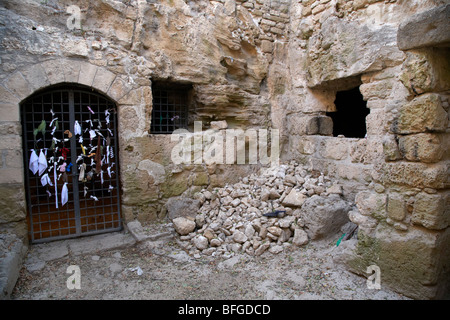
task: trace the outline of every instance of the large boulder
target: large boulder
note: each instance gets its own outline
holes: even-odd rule
[[[196,216],[200,207],[200,201],[195,199],[186,198],[178,197],[173,197],[168,200],[166,204],[169,219],[172,220],[178,217],[190,217],[194,219]]]
[[[300,211],[300,217],[306,227],[303,227],[311,240],[322,238],[325,238],[338,232],[343,225],[349,221],[348,213],[351,209],[351,204],[343,199],[338,195],[333,194],[326,197],[315,195],[305,201]]]

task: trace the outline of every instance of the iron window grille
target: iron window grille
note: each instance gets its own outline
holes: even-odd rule
[[[153,93],[153,104],[150,134],[170,134],[177,129],[183,128],[187,128],[188,124],[188,106],[189,86],[169,85],[166,84],[162,85],[154,85],[152,89]]]

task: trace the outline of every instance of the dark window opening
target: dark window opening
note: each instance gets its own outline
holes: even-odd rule
[[[192,88],[190,85],[186,85],[169,83],[156,83],[152,86],[153,100],[153,104],[150,134],[171,134],[175,129],[186,128],[187,130],[188,124],[189,95]]]
[[[366,135],[366,122],[365,120],[370,111],[367,107],[367,104],[359,90],[359,86],[350,90],[337,92],[335,101],[336,111],[327,113],[328,116],[332,118],[333,122],[333,136],[343,135],[348,138],[364,138]]]

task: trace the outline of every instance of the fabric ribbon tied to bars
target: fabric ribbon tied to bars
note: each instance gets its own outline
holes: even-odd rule
[[[47,160],[45,155],[43,151],[41,149],[38,161],[38,164],[39,176],[41,176],[47,168]]]
[[[45,174],[41,177],[41,182],[42,186],[46,186],[48,184],[51,186],[53,186],[53,184],[50,177],[49,177],[47,173]]]
[[[30,169],[35,175],[38,170],[39,166],[39,159],[34,149],[32,149],[29,163],[29,167]]]
[[[68,182],[64,183],[61,193],[61,203],[63,207],[67,202],[68,200],[68,190],[67,183]]]
[[[69,153],[69,149],[68,149],[64,147],[61,149],[62,158],[63,157],[65,161],[67,158],[67,154]]]
[[[74,124],[74,134],[77,135],[81,135],[82,133],[82,129],[80,125],[77,120],[76,120]]]

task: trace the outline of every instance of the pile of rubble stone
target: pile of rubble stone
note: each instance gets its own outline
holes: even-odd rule
[[[307,244],[310,240],[322,238],[337,234],[348,221],[348,213],[352,208],[352,204],[342,198],[342,187],[321,173],[308,173],[300,164],[293,162],[264,170],[258,175],[254,174],[241,178],[238,183],[211,190],[204,189],[196,195],[195,199],[173,198],[167,205],[168,213],[179,236],[179,243],[191,254],[195,256],[202,254],[229,257],[235,252],[245,252],[251,255],[260,255],[267,250],[275,254],[292,245],[299,246]]]

